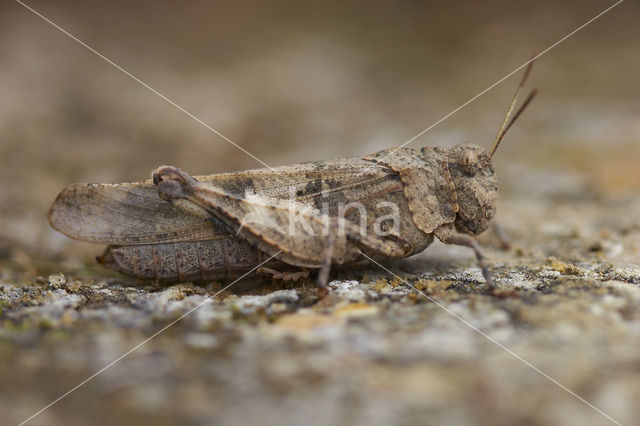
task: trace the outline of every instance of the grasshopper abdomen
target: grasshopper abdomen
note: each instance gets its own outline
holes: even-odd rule
[[[98,258],[99,262],[110,269],[130,275],[148,279],[154,279],[160,282],[203,281],[218,279],[236,276],[250,269],[262,260],[263,254],[257,249],[244,241],[230,237],[213,240],[152,244],[109,246],[102,256]]]

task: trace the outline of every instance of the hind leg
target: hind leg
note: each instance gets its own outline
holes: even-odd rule
[[[300,279],[305,278],[309,276],[309,270],[289,271],[279,271],[271,268],[265,267],[259,267],[256,272],[270,275],[274,278],[285,282],[296,281]]]
[[[345,225],[345,231],[346,237],[362,249],[374,257],[393,258],[401,257],[410,250],[411,245],[398,236],[379,236],[372,233],[361,233],[360,228],[349,222]],[[328,290],[327,286],[333,258],[333,250],[339,222],[334,220],[330,224],[328,228],[328,232],[323,252],[323,261],[317,277],[318,294],[321,299],[328,294]]]

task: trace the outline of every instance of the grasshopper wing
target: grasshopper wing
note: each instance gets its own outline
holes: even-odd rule
[[[213,239],[227,236],[233,232],[214,216],[203,210],[195,213],[171,204],[159,198],[157,189],[151,181],[135,183],[113,184],[74,184],[63,189],[50,209],[49,222],[53,228],[74,239],[91,242],[121,245],[145,244]],[[347,160],[301,165],[294,168],[282,166],[276,174],[271,170],[258,169],[240,173],[226,173],[195,177],[198,181],[212,184],[231,194],[242,196],[247,189],[271,198],[289,198],[292,188],[296,197],[312,203],[314,197],[319,196],[323,188],[345,189],[333,187],[332,182],[343,180],[351,183],[350,187],[354,188],[372,180],[376,182],[391,176],[378,170],[359,176],[359,172],[368,166],[353,167],[352,162]],[[383,182],[373,184],[372,190],[378,191]],[[332,177],[327,181],[322,181],[328,174]]]
[[[159,198],[157,189],[151,181],[137,183],[117,184],[74,184],[63,189],[58,196],[50,209],[48,218],[52,227],[65,235],[78,240],[118,245],[145,244],[216,239],[230,234],[229,229],[217,220],[192,214]]]
[[[359,232],[359,227],[344,218],[333,218],[310,206],[294,200],[285,200],[256,194],[240,196],[228,192],[210,182],[200,182],[179,169],[169,166],[163,166],[154,173],[154,179],[160,196],[187,211],[204,210],[214,215],[232,229],[237,229],[237,235],[266,253],[276,256],[280,260],[293,265],[308,267],[320,267],[323,263],[330,232],[335,238],[331,245],[332,249],[331,258],[338,263],[344,263],[358,253],[357,246],[347,241],[351,240],[366,248],[390,256],[402,255],[404,249],[391,241],[385,241]]]

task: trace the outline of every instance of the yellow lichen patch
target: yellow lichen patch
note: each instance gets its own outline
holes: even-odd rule
[[[561,273],[564,275],[581,275],[581,271],[580,268],[574,265],[565,263],[554,258],[549,258],[547,262],[552,269]]]
[[[73,280],[75,281],[67,282],[66,287],[67,292],[76,293],[82,288],[82,283],[81,281]]]
[[[434,280],[421,279],[416,281],[413,285],[417,290],[428,293],[432,293],[442,291],[448,289],[452,284],[452,282],[447,280],[438,281]]]
[[[349,319],[375,315],[379,313],[379,309],[375,306],[366,303],[356,302],[337,306],[330,314],[321,314],[306,310],[302,312],[282,315],[274,324],[274,331],[287,333],[289,332],[305,334],[318,328],[343,324]]]
[[[372,287],[376,292],[380,292],[386,287],[389,285],[388,281],[384,279],[381,279],[377,281],[376,282]]]
[[[378,314],[379,310],[378,308],[372,305],[364,303],[356,302],[337,307],[333,314],[335,316],[342,318],[349,318],[366,316]]]
[[[297,313],[284,315],[277,320],[275,324],[278,327],[286,330],[297,331],[308,331],[317,327],[333,324],[337,323],[337,318],[331,316],[304,312],[306,313]]]
[[[404,281],[399,277],[395,276],[389,281],[389,285],[394,288],[398,287],[399,286],[405,285]]]

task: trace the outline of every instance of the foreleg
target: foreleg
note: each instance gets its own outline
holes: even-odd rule
[[[491,287],[495,287],[487,266],[482,250],[475,238],[468,235],[457,233],[448,228],[442,229],[443,228],[438,228],[435,233],[438,238],[445,244],[465,246],[471,248],[474,252],[479,266],[482,272],[482,274],[487,284]]]

